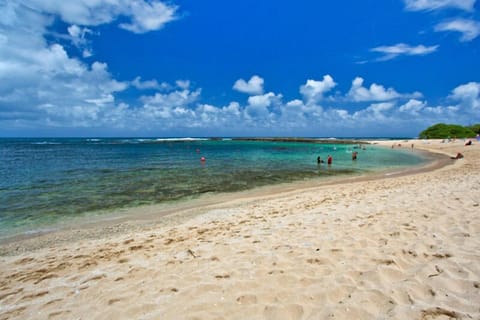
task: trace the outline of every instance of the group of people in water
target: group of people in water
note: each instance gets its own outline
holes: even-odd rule
[[[352,154],[352,161],[358,160],[357,159],[358,152],[353,150]],[[327,158],[327,164],[330,165],[333,163],[333,157],[329,154]],[[325,163],[325,162],[319,155],[317,158],[317,164],[320,164]]]
[[[449,157],[452,159],[461,159],[464,157],[462,153],[458,152],[455,156]],[[329,154],[327,158],[326,162],[328,165],[332,165],[333,161],[333,157]],[[351,156],[352,154],[352,161],[356,161],[357,160],[358,152],[356,151],[352,151]],[[317,164],[321,164],[325,163],[325,162],[319,155],[317,158]],[[473,144],[471,139],[469,139],[465,142],[465,146],[470,146]],[[401,143],[397,145],[393,144],[392,145],[392,150],[395,146],[402,147]],[[412,152],[413,151],[415,147],[413,143],[411,145]],[[477,140],[480,141],[480,135],[477,135]],[[364,150],[366,148],[362,147],[363,151]]]
[[[327,160],[327,164],[330,165],[331,165],[333,161],[333,157],[330,155],[328,155]],[[317,158],[317,163],[320,164],[324,163],[325,161],[322,159],[321,158],[319,155]]]

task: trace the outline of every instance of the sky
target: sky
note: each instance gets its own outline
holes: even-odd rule
[[[0,0],[0,137],[213,137],[252,136],[339,137],[415,137],[424,129],[439,122],[469,125],[480,122],[480,6],[476,0],[348,0],[326,1],[247,0],[237,1],[213,0],[206,1],[190,0]]]

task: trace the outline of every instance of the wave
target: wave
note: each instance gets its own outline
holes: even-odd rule
[[[33,142],[30,144],[35,145],[59,145],[63,143],[58,142],[44,141],[40,141],[42,142]]]
[[[196,138],[186,137],[184,138],[159,138],[155,139],[155,141],[162,142],[170,142],[181,141],[179,142],[186,141],[206,141],[211,139],[205,138]]]

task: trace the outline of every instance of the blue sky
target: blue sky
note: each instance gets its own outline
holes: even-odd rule
[[[251,0],[235,1],[76,0],[0,0],[0,136],[316,136],[320,137],[383,136],[415,136],[426,127],[439,122],[467,124],[480,123],[480,22],[479,5],[476,0],[426,0],[256,1]]]

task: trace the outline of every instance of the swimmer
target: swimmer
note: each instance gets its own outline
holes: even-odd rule
[[[358,152],[354,151],[353,153],[352,151],[352,160],[357,160],[357,158]]]

